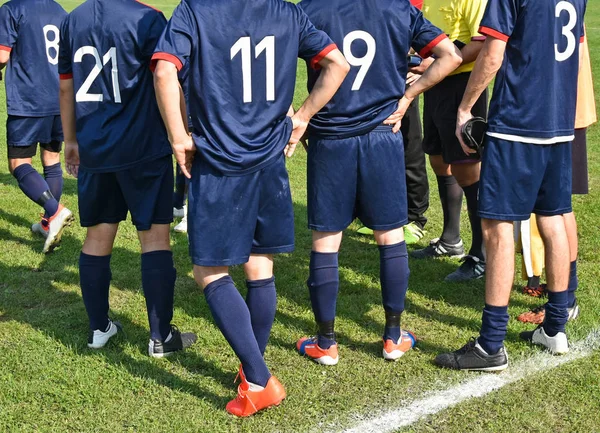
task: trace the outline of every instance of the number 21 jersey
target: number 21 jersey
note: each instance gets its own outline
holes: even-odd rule
[[[58,68],[59,26],[67,13],[59,4],[52,0],[11,0],[0,7],[0,50],[9,51],[10,57],[5,76],[6,85],[7,109],[9,115],[29,117],[42,117],[60,114],[58,99]]]
[[[79,145],[81,166],[89,172],[108,172],[120,170],[170,154],[171,149],[156,101],[150,64],[151,57],[157,42],[166,25],[166,19],[160,11],[134,0],[88,0],[68,15],[62,25],[59,62],[60,79],[73,79],[75,94],[77,140]]]

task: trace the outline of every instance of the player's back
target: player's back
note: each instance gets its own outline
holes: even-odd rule
[[[205,158],[222,173],[239,174],[257,170],[280,155],[291,134],[291,122],[286,113],[293,100],[298,55],[302,55],[301,50],[303,33],[310,23],[304,14],[296,5],[279,0],[206,0],[200,1],[184,0],[175,11],[170,26],[192,28],[193,38],[199,41],[189,56],[191,89],[189,99],[196,135],[196,144]]]
[[[59,114],[58,97],[58,74],[57,69],[58,59],[59,27],[67,13],[59,4],[52,0],[11,0],[3,5],[0,12],[0,48],[11,52],[6,74],[8,114],[20,116],[46,116]]]
[[[491,0],[481,25],[482,32],[507,41],[505,59],[496,79],[494,93],[490,107],[490,132],[567,142],[573,133],[575,114],[579,60],[579,43],[583,33],[583,19],[587,0],[509,0]]]
[[[397,101],[404,95],[407,70],[407,55],[411,47],[411,41],[417,36],[413,30],[415,22],[422,18],[421,13],[406,0],[357,0],[353,1],[341,0],[304,0],[299,4],[316,27],[326,32],[341,49],[352,68],[341,87],[331,101],[311,120],[310,133],[319,136],[334,138],[342,138],[364,134],[383,122],[397,108]],[[314,85],[320,71],[308,67],[309,89]]]
[[[69,14],[63,25],[60,66],[61,78],[73,77],[76,103],[77,137],[80,148],[81,165],[89,171],[114,171],[169,154],[170,147],[156,102],[150,60],[157,41],[166,25],[166,20],[161,12],[134,0],[88,0]]]

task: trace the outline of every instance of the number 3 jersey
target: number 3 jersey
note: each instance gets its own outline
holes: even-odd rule
[[[506,140],[542,144],[548,144],[573,141],[579,62],[579,44],[584,34],[583,21],[587,0],[489,0],[485,14],[481,22],[480,33],[499,39],[506,42],[506,50],[503,63],[497,74],[488,116],[489,122],[488,135]]]
[[[76,127],[81,167],[91,172],[109,172],[121,170],[171,153],[171,149],[157,105],[150,66],[151,57],[157,42],[166,25],[166,20],[161,12],[134,0],[88,0],[69,14],[62,24],[59,63],[60,79],[73,79],[75,95]]]
[[[218,171],[227,175],[241,175],[259,170],[280,156],[291,135],[292,125],[286,114],[293,100],[298,57],[316,63],[335,47],[328,36],[314,27],[303,12],[294,4],[278,0],[184,0],[176,8],[153,58],[170,61],[180,69],[185,65],[189,65],[189,108],[195,133],[194,140],[199,152],[198,157],[203,158]]]
[[[309,135],[333,139],[340,139],[366,134],[380,124],[396,110],[399,99],[404,95],[406,77],[408,69],[407,55],[412,46],[423,58],[429,56],[432,50],[446,35],[423,17],[422,13],[407,0],[303,0],[299,5],[307,14],[316,27],[328,33],[336,44],[342,49],[351,69],[342,85],[331,101],[310,121]],[[308,89],[312,89],[321,71],[308,66]]]
[[[6,87],[7,109],[9,115],[29,117],[42,117],[60,114],[58,98],[58,74],[57,67],[58,61],[59,27],[67,13],[59,4],[52,0],[11,0],[0,7],[0,50],[9,51],[10,57],[5,75]]]

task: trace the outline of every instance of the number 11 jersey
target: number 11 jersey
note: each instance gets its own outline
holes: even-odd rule
[[[89,172],[114,172],[170,154],[171,149],[156,101],[150,64],[151,57],[157,42],[166,25],[166,20],[162,12],[134,0],[88,0],[68,15],[62,24],[59,61],[60,79],[73,79],[75,94],[76,126],[81,166]]]

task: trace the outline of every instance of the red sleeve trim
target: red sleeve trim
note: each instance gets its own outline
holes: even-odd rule
[[[425,1],[421,0],[410,0],[410,1],[412,5],[420,10],[422,9],[423,3]]]
[[[171,54],[163,52],[158,52],[153,55],[151,60],[150,69],[154,72],[158,60],[164,60],[173,63],[176,67],[179,72],[183,67],[182,62],[175,56]]]
[[[12,49],[11,47],[5,46],[4,45],[0,45],[0,50],[9,52],[10,53]]]
[[[162,13],[162,11],[150,5],[145,3],[138,0],[135,0],[139,3],[156,11]]]
[[[321,67],[317,64],[322,60],[332,51],[336,49],[337,49],[337,45],[333,43],[326,47],[310,61],[310,64],[311,68],[315,69],[315,70],[320,68]]]
[[[65,74],[59,74],[60,81],[61,80],[65,80],[74,78],[73,77],[73,73],[69,73]]]
[[[580,43],[584,43],[585,41],[585,35],[582,35],[580,38]]]
[[[481,26],[479,29],[479,33],[507,42],[509,40],[509,36],[502,33],[489,27]]]
[[[484,41],[486,40],[486,36],[475,36],[471,38],[471,41]]]
[[[430,56],[433,48],[434,48],[443,40],[448,38],[449,37],[445,34],[440,34],[433,40],[428,44],[421,50],[420,49],[419,54],[422,58],[426,58]]]

